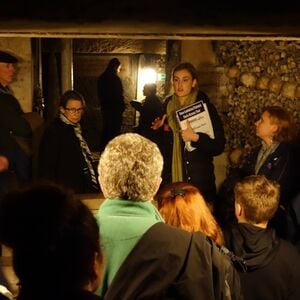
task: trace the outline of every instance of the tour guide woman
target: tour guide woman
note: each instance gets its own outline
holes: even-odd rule
[[[209,99],[206,94],[198,90],[197,85],[197,72],[194,66],[189,63],[181,63],[175,67],[172,75],[174,94],[165,100],[164,104],[166,114],[161,118],[156,118],[152,124],[153,129],[160,129],[165,137],[161,140],[165,142],[161,149],[165,162],[163,174],[163,179],[164,183],[183,181],[188,182],[199,188],[206,201],[212,202],[215,200],[216,192],[213,157],[222,153],[224,149],[225,141],[223,126],[216,109]],[[214,139],[203,133],[194,131],[188,122],[186,130],[181,130],[175,114],[176,111],[198,101],[203,101],[207,106],[208,111],[211,120],[214,133]]]

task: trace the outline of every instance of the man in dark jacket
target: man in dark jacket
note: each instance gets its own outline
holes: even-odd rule
[[[143,93],[145,98],[142,102],[136,101],[131,101],[130,104],[140,113],[139,122],[138,126],[135,128],[135,132],[136,132],[158,144],[159,144],[159,133],[155,131],[151,128],[153,120],[157,118],[157,117],[161,118],[163,116],[164,112],[162,101],[160,99],[156,94],[157,90],[155,83],[144,84]]]
[[[10,164],[10,168],[16,175],[19,182],[26,182],[30,179],[31,173],[31,161],[28,153],[25,153],[24,148],[20,148],[20,141],[23,145],[27,143],[29,144],[32,133],[30,125],[23,116],[24,114],[18,101],[13,94],[8,85],[13,82],[16,71],[15,65],[18,61],[17,58],[5,52],[0,51],[0,136],[0,145],[2,153],[9,158]]]
[[[103,145],[105,146],[108,142],[110,140],[119,134],[120,134],[122,122],[122,115],[125,108],[123,93],[123,88],[122,83],[118,75],[121,67],[121,62],[116,58],[114,58],[109,61],[105,71],[99,76],[97,84],[98,86],[98,96],[100,104],[102,110],[103,120]]]
[[[224,232],[225,236],[226,246],[237,255],[241,257],[246,261],[247,267],[247,273],[240,273],[241,283],[243,293],[245,299],[265,300],[288,299],[300,299],[300,287],[299,283],[300,273],[300,258],[299,254],[293,246],[287,242],[277,237],[275,232],[272,228],[267,228],[268,223],[275,213],[278,207],[279,199],[279,185],[271,181],[260,175],[246,177],[234,187],[235,205],[235,213],[239,223]]]

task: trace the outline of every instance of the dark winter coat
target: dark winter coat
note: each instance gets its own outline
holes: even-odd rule
[[[227,256],[221,254],[214,244],[205,236],[199,232],[192,234],[177,228],[161,223],[157,223],[150,228],[143,236],[133,250],[128,256],[122,265],[110,286],[104,298],[106,300],[120,299],[124,300],[139,299],[198,299],[241,299],[240,286],[239,279],[236,272]]]
[[[0,84],[0,145],[1,153],[8,158],[10,165],[10,170],[16,175],[18,183],[28,182],[31,177],[31,160],[28,153],[27,153],[20,147],[19,142],[20,142],[29,146],[31,142],[32,131],[30,125],[23,116],[24,114],[18,101],[8,90]]]
[[[58,118],[56,118],[45,131],[41,141],[39,152],[39,174],[41,178],[50,180],[63,185],[74,190],[75,192],[80,193],[89,192],[89,185],[84,174],[83,170],[86,166],[86,162],[82,153],[79,141],[74,132],[73,126],[64,123]]]
[[[7,149],[14,149],[18,147],[13,137],[14,136],[25,138],[31,138],[32,134],[31,128],[29,124],[23,116],[24,114],[18,101],[11,93],[0,84],[0,124],[2,139],[2,145]]]
[[[99,77],[97,82],[98,90],[98,96],[100,103],[101,108],[104,110],[119,112],[123,112],[125,108],[123,93],[123,88],[122,83],[119,77],[114,69],[110,69],[103,72]]]
[[[99,76],[97,84],[98,90],[98,96],[102,112],[103,124],[103,132],[101,149],[104,149],[107,143],[116,136],[120,134],[121,130],[122,122],[122,115],[125,108],[122,83],[116,72],[113,68],[109,68],[103,73]]]
[[[149,139],[157,143],[159,138],[159,133],[151,128],[152,124],[152,123],[157,117],[161,118],[164,114],[164,110],[163,105],[160,99],[156,95],[153,95],[146,97],[143,102],[144,103],[140,103],[136,101],[132,101],[131,104],[136,110],[140,112],[139,123],[139,125],[135,128],[136,132]]]
[[[39,300],[43,299],[44,300],[77,300],[101,300],[101,298],[91,292],[82,290],[80,290],[74,293],[61,296],[58,295],[58,293],[49,293],[49,291],[47,291],[43,294],[41,294],[37,297],[28,296],[22,296],[17,298],[17,300],[29,300],[27,299],[34,300]]]
[[[199,92],[196,101],[202,101],[207,104],[208,111],[210,116],[214,132],[215,139],[211,139],[207,134],[202,133],[198,133],[200,139],[196,142],[191,142],[191,146],[196,148],[195,150],[190,152],[184,149],[184,143],[182,140],[182,146],[183,180],[192,184],[199,188],[207,201],[214,201],[216,193],[215,177],[213,160],[214,156],[220,155],[224,151],[225,143],[225,139],[222,121],[221,120],[215,107],[210,101],[206,94]],[[171,131],[167,132],[164,132],[162,151],[164,158],[163,180],[167,183],[172,181],[171,171],[172,165],[173,136]],[[173,98],[169,97],[165,102],[165,112],[169,102]]]
[[[300,258],[299,254],[293,246],[287,242],[278,238],[273,229],[263,229],[250,224],[240,223],[224,231],[226,247],[234,253],[244,259],[247,265],[247,273],[240,273],[241,284],[243,293],[245,300],[265,300],[300,299],[300,287],[299,283],[300,273]]]
[[[263,175],[270,180],[274,180],[280,184],[281,192],[281,205],[287,205],[291,197],[291,190],[293,182],[292,164],[291,153],[289,144],[282,142],[273,153],[269,155],[259,170],[257,175]],[[246,159],[242,169],[242,173],[244,177],[255,174],[255,167],[258,155],[259,152],[262,146],[260,146],[252,151]]]

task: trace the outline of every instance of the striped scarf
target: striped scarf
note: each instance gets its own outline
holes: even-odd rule
[[[85,140],[82,135],[80,123],[75,124],[71,122],[61,113],[60,113],[59,117],[62,122],[68,125],[69,125],[73,126],[75,135],[79,141],[80,147],[87,166],[92,187],[95,191],[99,191],[99,186],[96,174],[93,167],[92,162],[92,155],[90,150]],[[84,173],[86,173],[84,169]]]

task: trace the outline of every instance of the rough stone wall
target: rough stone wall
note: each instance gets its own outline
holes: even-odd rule
[[[275,105],[282,106],[291,113],[294,118],[298,128],[300,123],[300,41],[222,41],[217,43],[216,51],[220,66],[224,68],[225,77],[218,88],[222,93],[223,108],[226,113],[224,116],[224,123],[227,139],[227,145],[228,149],[241,148],[245,149],[247,153],[260,142],[255,134],[255,128],[254,123],[259,117],[264,106]]]
[[[74,52],[79,53],[92,53],[101,54],[105,53],[116,54],[135,54],[146,53],[161,54],[165,54],[166,50],[166,42],[163,40],[145,40],[123,39],[73,39]]]
[[[19,61],[17,65],[17,74],[16,79],[10,86],[16,97],[19,101],[24,112],[32,112],[33,88],[33,74],[32,57],[31,42],[30,38],[0,38],[0,49],[8,52],[18,57]]]

